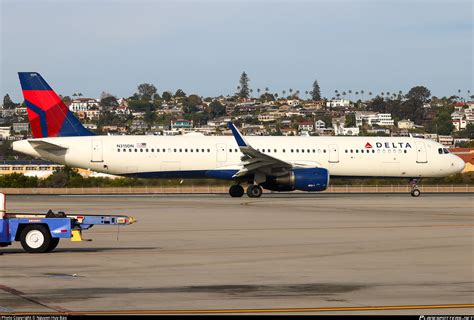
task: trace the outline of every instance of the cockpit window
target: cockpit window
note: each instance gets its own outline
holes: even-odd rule
[[[439,154],[443,154],[443,149],[442,148],[438,148],[438,152]]]
[[[450,153],[448,149],[447,148],[443,148],[443,150],[445,154],[449,154]]]
[[[441,154],[448,154],[450,153],[448,149],[446,148],[438,148],[438,153]]]

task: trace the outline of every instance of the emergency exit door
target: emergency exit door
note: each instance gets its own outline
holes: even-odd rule
[[[102,140],[92,140],[91,151],[91,162],[103,162],[103,155]]]
[[[338,146],[336,145],[330,145],[329,148],[329,162],[332,163],[338,163],[339,161],[339,157]]]

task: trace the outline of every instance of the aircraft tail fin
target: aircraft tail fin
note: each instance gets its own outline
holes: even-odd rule
[[[90,136],[94,134],[85,128],[68,108],[60,98],[42,77],[39,73],[33,72],[20,72],[18,73],[27,110],[30,124],[34,138],[58,137],[77,136]]]

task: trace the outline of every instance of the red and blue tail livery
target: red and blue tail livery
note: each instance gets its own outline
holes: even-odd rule
[[[80,136],[90,136],[94,134],[82,126],[82,125],[60,98],[42,77],[39,73],[33,72],[20,72],[18,73],[27,110],[30,124],[34,138],[57,137]]]

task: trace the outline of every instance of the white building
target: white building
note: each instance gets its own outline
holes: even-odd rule
[[[303,131],[310,132],[314,131],[314,123],[311,121],[304,121],[298,124],[298,131]]]
[[[368,124],[370,126],[376,125],[383,126],[392,126],[394,125],[394,121],[389,113],[378,113],[367,111],[357,111],[359,112],[355,112],[356,124],[358,127],[362,126],[364,122]]]
[[[450,147],[454,145],[454,138],[451,136],[438,135],[438,142],[446,146]]]
[[[99,103],[96,99],[90,98],[79,98],[74,100],[73,100],[69,108],[71,112],[75,112],[86,111],[90,110],[92,108],[97,108],[99,107]]]
[[[415,125],[414,122],[409,119],[407,120],[402,120],[398,121],[398,128],[401,129],[413,129]]]
[[[10,136],[10,127],[0,127],[0,139],[7,138]]]
[[[275,121],[284,116],[284,114],[279,112],[270,112],[266,113],[263,113],[258,115],[258,120],[262,122],[271,122]]]
[[[350,101],[345,99],[337,99],[333,100],[327,101],[326,106],[330,108],[339,107],[350,107]]]
[[[326,125],[324,121],[322,120],[317,120],[315,123],[315,129],[318,130],[326,128]]]

